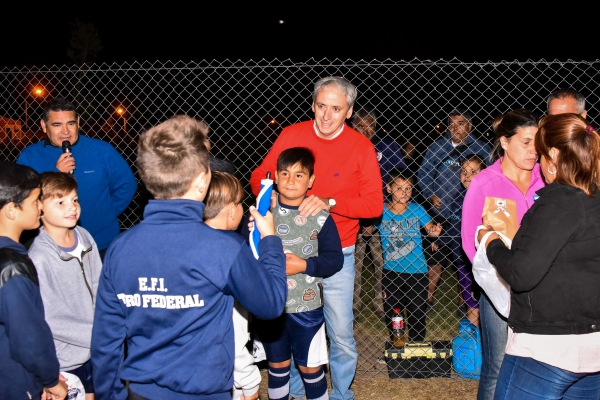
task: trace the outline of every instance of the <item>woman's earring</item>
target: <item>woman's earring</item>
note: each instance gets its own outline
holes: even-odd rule
[[[556,165],[552,164],[549,164],[547,168],[547,172],[551,175],[555,175],[557,172]],[[551,171],[550,168],[551,166],[554,167],[554,171]]]

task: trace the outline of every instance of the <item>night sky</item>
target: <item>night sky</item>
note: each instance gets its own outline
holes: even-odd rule
[[[537,12],[508,8],[484,11],[477,9],[461,11],[457,8],[442,9],[427,2],[411,8],[387,9],[369,1],[367,6],[356,7],[341,2],[328,10],[315,3],[294,3],[296,8],[288,9],[290,5],[270,7],[260,6],[240,6],[228,1],[216,5],[202,1],[191,7],[175,7],[165,2],[152,6],[149,2],[139,8],[107,2],[103,3],[103,8],[87,8],[88,4],[79,2],[69,6],[57,2],[41,7],[38,15],[32,16],[33,3],[22,2],[3,14],[3,53],[0,59],[0,67],[64,66],[72,63],[67,54],[71,33],[71,24],[77,17],[81,22],[93,23],[99,31],[103,49],[94,61],[101,64],[152,61],[255,60],[291,59],[296,62],[316,59],[366,61],[390,59],[394,61],[457,59],[464,62],[547,60],[594,61],[597,57],[585,40],[586,24],[567,21],[559,25],[560,10],[553,16]]]

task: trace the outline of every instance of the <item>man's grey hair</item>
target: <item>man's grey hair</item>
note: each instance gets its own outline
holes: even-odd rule
[[[321,90],[325,88],[330,86],[334,86],[341,92],[346,95],[348,106],[352,108],[354,104],[357,97],[357,88],[345,78],[337,76],[331,76],[329,77],[321,78],[316,82],[314,86],[313,97],[313,103],[315,102],[318,94]]]
[[[352,117],[352,124],[354,125],[360,120],[362,120],[370,118],[375,122],[377,121],[376,114],[375,110],[372,108],[368,106],[364,106],[357,111],[356,111]]]
[[[448,117],[463,116],[468,124],[472,124],[472,116],[470,112],[466,109],[461,107],[457,107],[449,113]]]
[[[554,91],[550,94],[547,101],[547,109],[549,109],[550,103],[551,101],[556,99],[561,100],[568,99],[566,98],[571,98],[575,100],[577,104],[577,113],[582,114],[585,110],[585,96],[577,90],[570,88],[565,88]]]

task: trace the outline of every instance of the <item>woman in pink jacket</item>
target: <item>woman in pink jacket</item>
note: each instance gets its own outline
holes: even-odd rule
[[[482,224],[482,214],[486,196],[516,200],[519,225],[523,215],[532,205],[536,196],[535,192],[544,186],[537,161],[538,155],[534,146],[534,138],[538,128],[538,118],[531,111],[524,109],[517,109],[500,116],[493,123],[495,142],[491,157],[496,162],[474,177],[466,194],[462,210],[462,222],[461,235],[463,248],[471,263],[476,253],[475,236],[477,227]],[[478,400],[485,400],[493,398],[498,376],[504,355],[508,331],[506,319],[497,312],[483,290],[480,300],[480,317],[482,340],[482,368],[478,392]]]

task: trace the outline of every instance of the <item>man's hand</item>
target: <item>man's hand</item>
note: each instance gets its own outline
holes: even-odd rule
[[[322,198],[312,195],[303,200],[301,204],[298,209],[301,215],[306,217],[309,216],[315,216],[322,210],[329,210],[328,198]]]
[[[58,170],[65,173],[69,173],[70,171],[75,170],[75,160],[71,153],[63,153],[59,158],[55,166]]]
[[[306,271],[306,267],[307,265],[305,260],[292,253],[286,253],[286,276],[294,275],[298,273],[302,273]]]
[[[266,236],[273,235],[275,234],[274,223],[274,218],[272,213],[269,210],[264,218],[258,211],[255,206],[250,206],[249,210],[251,215],[249,218],[249,223],[248,228],[251,233],[254,229],[254,221],[256,221],[256,226],[260,233],[262,239]]]
[[[430,201],[432,204],[438,211],[441,210],[442,206],[442,201],[438,196],[434,195],[433,194],[430,198]]]
[[[41,400],[61,400],[65,399],[68,393],[68,388],[65,382],[67,379],[63,375],[59,374],[59,383],[55,386],[51,388],[44,388],[41,398]]]

